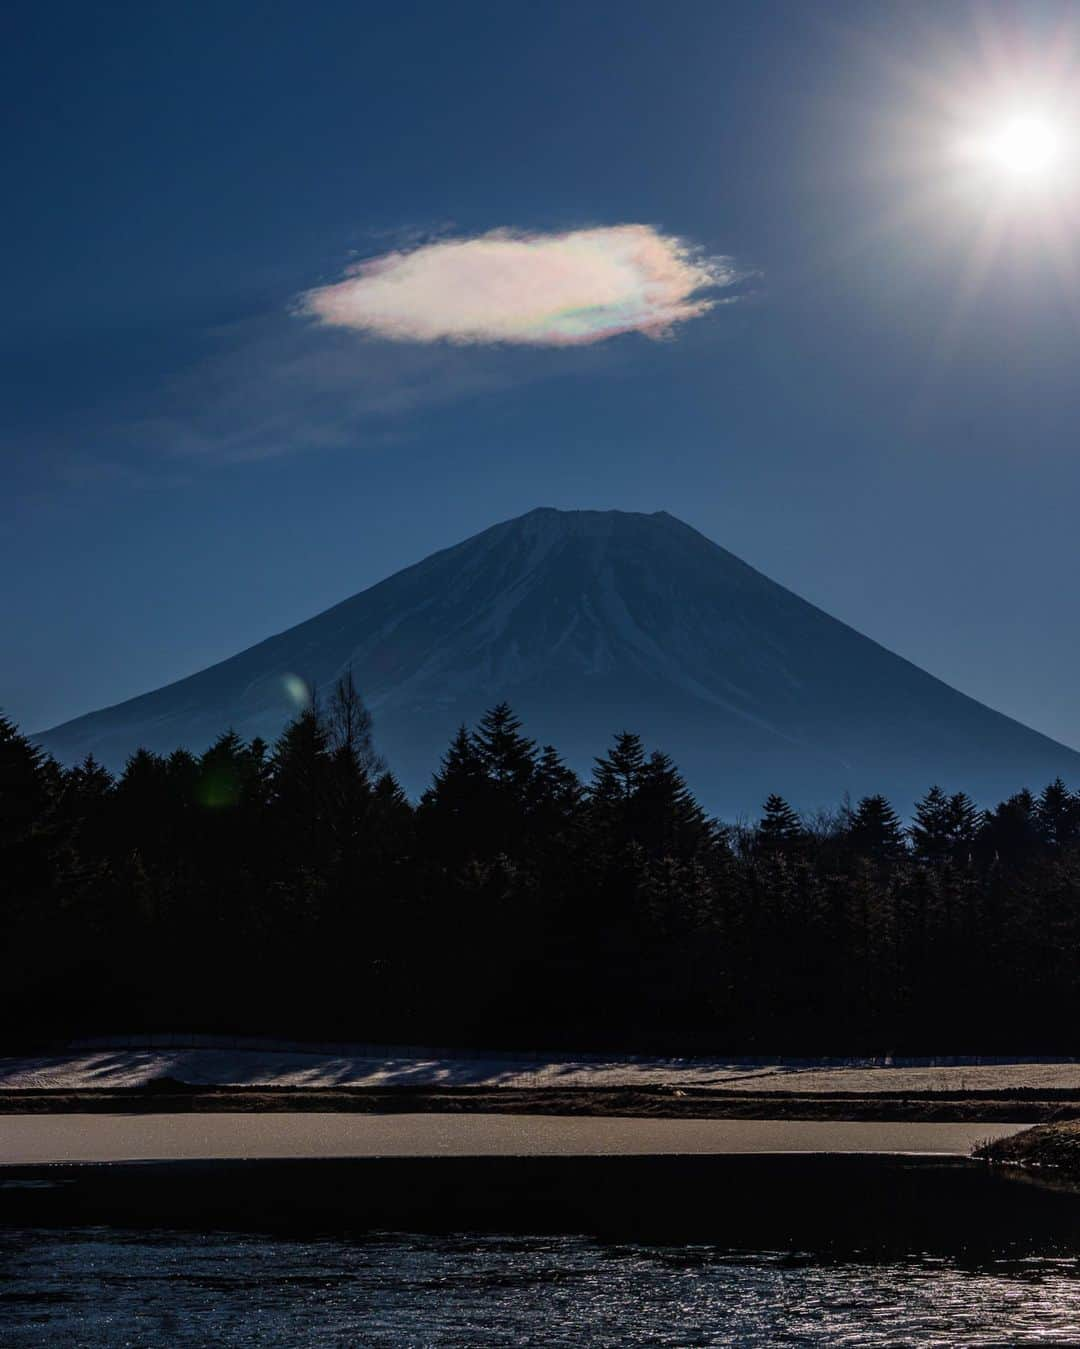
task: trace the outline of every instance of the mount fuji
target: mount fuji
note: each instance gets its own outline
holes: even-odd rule
[[[1059,776],[1080,784],[1080,755],[957,691],[802,599],[668,514],[541,510],[495,525],[206,670],[129,701],[76,718],[36,737],[65,763],[91,753],[114,768],[139,746],[166,753],[181,744],[198,752],[230,725],[244,737],[275,738],[296,709],[303,686],[327,689],[348,667],[374,715],[377,744],[405,786],[416,793],[426,785],[456,728],[499,700],[509,700],[531,736],[554,745],[583,772],[619,730],[630,729],[672,755],[703,804],[726,817],[753,813],[771,790],[806,809],[836,803],[844,793],[886,792],[903,810],[934,781],[986,802]]]

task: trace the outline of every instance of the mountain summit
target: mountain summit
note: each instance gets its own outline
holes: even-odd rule
[[[844,793],[886,792],[905,808],[933,782],[989,800],[1060,776],[1080,781],[1080,755],[967,697],[783,588],[671,515],[540,509],[434,554],[315,617],[204,671],[127,702],[77,718],[39,736],[41,744],[68,763],[90,753],[114,767],[139,745],[164,753],[181,744],[198,751],[230,725],[245,737],[275,738],[309,685],[326,690],[348,666],[374,713],[378,746],[410,790],[425,786],[457,726],[505,698],[523,718],[529,734],[558,748],[583,771],[616,731],[631,729],[673,756],[704,803],[721,814],[752,813],[771,790],[806,808],[835,803]]]

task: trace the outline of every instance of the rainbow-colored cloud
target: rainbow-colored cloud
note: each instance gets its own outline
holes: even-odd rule
[[[737,278],[727,258],[706,258],[680,238],[666,236],[643,224],[625,224],[554,234],[529,234],[499,230],[469,239],[452,239],[379,256],[351,267],[342,281],[306,292],[299,309],[326,325],[360,330],[385,339],[404,342],[505,343],[540,346],[586,345],[634,330],[655,338],[667,336],[675,324],[702,315],[717,302],[702,293],[732,284]]]

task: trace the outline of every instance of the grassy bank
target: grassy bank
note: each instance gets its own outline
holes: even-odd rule
[[[977,1149],[975,1155],[996,1165],[1029,1169],[1050,1175],[1061,1180],[1080,1181],[1080,1119],[1075,1118],[1051,1120],[1007,1138],[988,1143]]]

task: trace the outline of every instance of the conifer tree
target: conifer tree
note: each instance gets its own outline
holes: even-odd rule
[[[19,732],[14,723],[0,713],[0,846],[26,837],[41,819],[51,794],[50,781],[46,755]]]
[[[236,732],[231,729],[219,737],[201,756],[198,763],[197,799],[200,805],[212,809],[224,809],[234,807],[239,803],[243,793],[246,764],[246,748]]]
[[[1080,798],[1069,791],[1062,779],[1058,777],[1044,788],[1036,804],[1036,818],[1038,830],[1043,841],[1051,847],[1061,847],[1080,839]]]
[[[51,760],[18,731],[14,723],[0,713],[0,889],[3,893],[2,902],[22,908],[32,902],[33,897],[50,887],[52,873],[52,854],[56,844],[54,811],[61,776]]]
[[[965,792],[958,792],[949,797],[948,820],[949,834],[954,860],[962,862],[969,860],[975,845],[980,826],[980,813],[971,798]]]
[[[1035,799],[1029,789],[1023,789],[983,815],[977,839],[977,844],[983,856],[990,860],[996,858],[1006,866],[1027,857],[1040,843],[1039,823]]]
[[[272,762],[271,807],[275,830],[274,843],[292,868],[310,865],[327,845],[326,834],[330,801],[330,758],[327,732],[315,708],[310,708],[300,713],[285,729],[275,745]]]
[[[713,832],[702,809],[692,796],[684,780],[669,756],[660,751],[653,751],[642,769],[637,799],[637,814],[643,824],[641,841],[651,856],[668,856],[686,861],[705,851],[712,841]]]
[[[141,747],[129,757],[116,784],[116,801],[119,832],[127,839],[129,848],[145,859],[156,859],[167,851],[169,837],[175,836],[174,800],[170,785],[167,761],[162,757]]]
[[[111,841],[110,805],[116,782],[110,773],[89,753],[83,761],[63,774],[60,804],[64,819],[64,825],[74,845],[88,857],[94,857],[106,851]]]
[[[540,751],[533,780],[531,812],[539,842],[543,845],[554,837],[563,835],[577,824],[581,815],[585,791],[576,773],[566,765],[554,747],[548,744]]]
[[[588,795],[589,817],[604,856],[614,858],[630,845],[640,843],[643,830],[639,799],[645,775],[646,758],[640,737],[630,732],[622,732],[616,736],[609,754],[596,758]]]
[[[381,857],[411,859],[411,838],[414,813],[407,796],[391,772],[386,771],[373,783],[370,814],[371,828],[371,841],[374,852]]]
[[[463,724],[455,734],[428,789],[422,796],[417,813],[417,824],[426,850],[433,858],[450,865],[458,865],[468,857],[487,854],[489,841],[484,827],[489,799],[489,782],[473,737]]]
[[[857,853],[880,864],[894,862],[902,856],[904,851],[904,832],[899,818],[886,798],[881,795],[872,795],[863,798],[858,804],[849,824],[848,835],[850,844]]]
[[[763,807],[763,814],[755,833],[755,843],[758,850],[767,853],[778,853],[787,852],[799,847],[805,841],[805,834],[799,817],[789,804],[778,794],[772,793],[766,800]]]
[[[614,745],[607,755],[596,759],[590,793],[593,801],[602,805],[627,804],[633,800],[640,788],[645,767],[645,753],[639,736],[629,732],[622,732],[615,737]]]
[[[426,811],[460,823],[481,806],[486,797],[487,780],[482,761],[473,739],[466,727],[461,724],[443,758],[439,770],[435,773],[432,785],[421,799]]]
[[[504,701],[484,714],[472,739],[482,770],[492,787],[501,795],[523,805],[529,796],[536,770],[536,744],[521,734],[521,722]]]
[[[949,798],[940,786],[934,785],[916,805],[914,819],[909,831],[914,854],[921,861],[931,864],[940,863],[953,850],[952,817]]]

